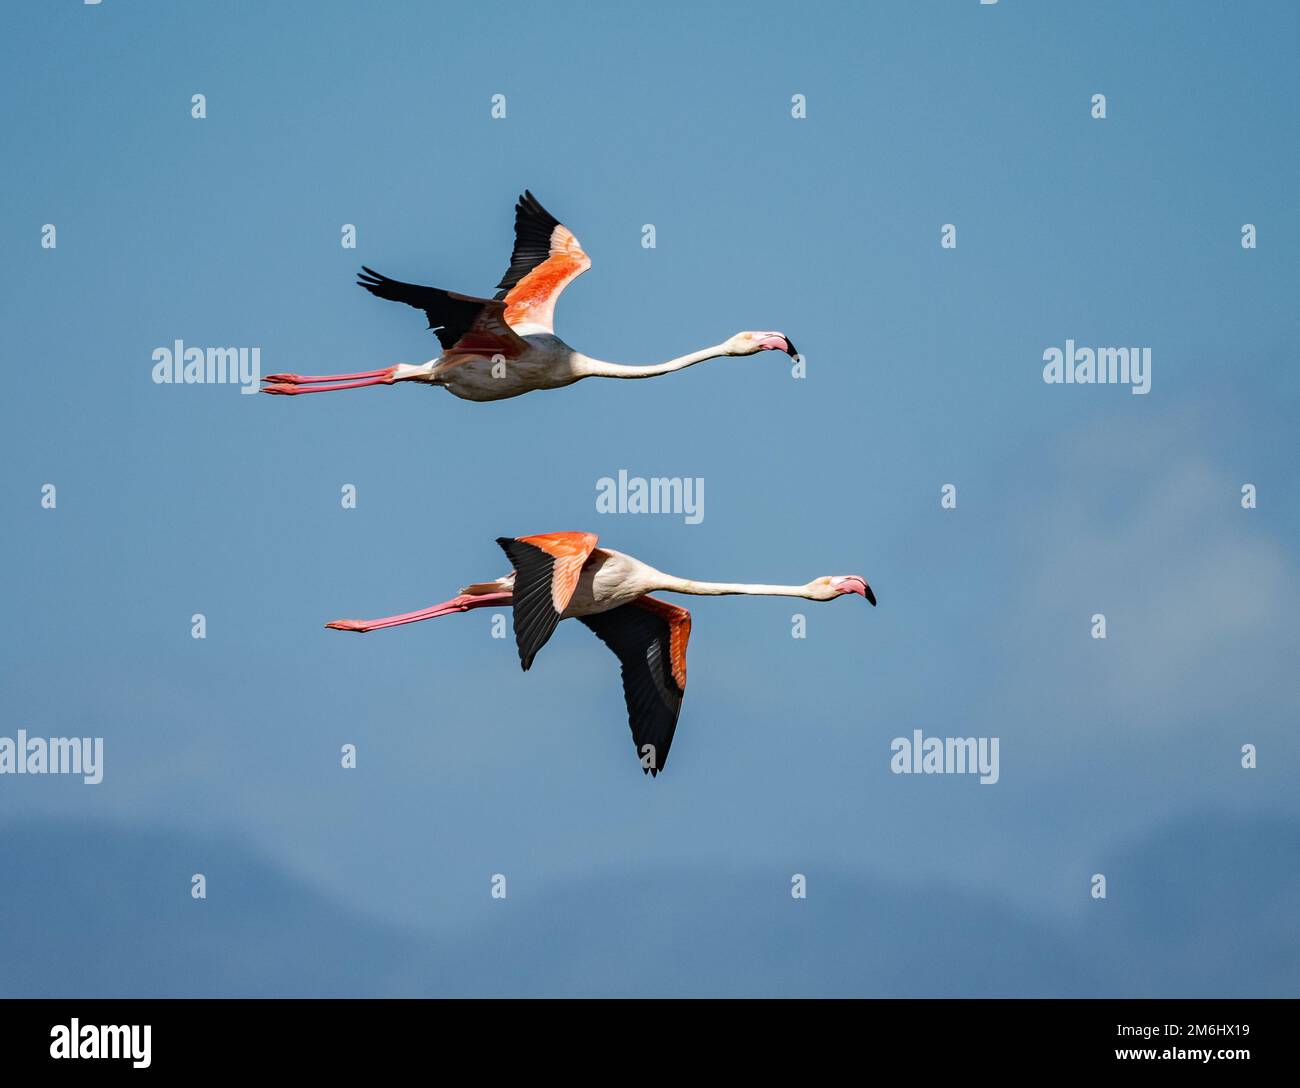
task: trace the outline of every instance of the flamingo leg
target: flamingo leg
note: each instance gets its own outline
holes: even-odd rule
[[[361,379],[384,376],[393,373],[396,369],[395,365],[374,370],[328,375],[301,375],[289,373],[284,373],[269,375],[261,379],[265,382],[295,384],[329,383],[355,379]]]
[[[462,594],[450,600],[416,611],[370,620],[356,620],[348,619],[336,620],[326,624],[327,628],[346,631],[365,632],[417,622],[457,612],[463,612],[480,607],[511,602],[513,595],[511,591],[472,595]]]
[[[269,383],[260,391],[274,395],[296,395],[306,393],[334,391],[383,384],[392,384],[396,379],[397,365],[375,370],[332,375],[318,375],[276,374],[265,377],[261,381]],[[300,386],[316,386],[313,388],[300,388]]]

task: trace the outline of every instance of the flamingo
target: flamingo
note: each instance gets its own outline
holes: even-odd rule
[[[330,375],[273,374],[265,378],[264,393],[287,396],[412,381],[445,388],[458,398],[474,401],[502,400],[540,389],[562,388],[588,377],[642,379],[678,371],[713,358],[752,355],[764,350],[780,350],[794,357],[798,354],[789,339],[780,332],[740,331],[722,343],[654,365],[625,365],[593,359],[573,349],[553,333],[554,306],[564,288],[592,265],[573,234],[526,191],[516,205],[515,240],[511,262],[492,300],[390,279],[364,266],[357,283],[375,295],[423,310],[442,347],[441,355],[421,364],[398,364],[376,370]]]
[[[458,596],[427,608],[374,620],[334,620],[325,627],[363,633],[495,605],[512,605],[514,635],[522,668],[527,671],[562,619],[577,618],[611,649],[620,662],[624,695],[633,740],[643,771],[655,776],[665,766],[680,712],[686,681],[686,654],[692,618],[686,609],[649,595],[658,591],[702,596],[735,595],[784,596],[824,602],[849,594],[860,594],[875,607],[877,598],[860,575],[819,577],[804,585],[743,584],[695,581],[666,574],[624,553],[598,546],[598,535],[587,532],[555,532],[496,540],[515,568],[505,577],[464,587]]]

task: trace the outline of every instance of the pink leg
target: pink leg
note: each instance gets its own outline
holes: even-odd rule
[[[266,386],[260,391],[275,395],[295,395],[305,393],[332,391],[382,384],[392,384],[398,367],[391,366],[377,370],[333,375],[307,376],[292,374],[276,374],[261,378],[263,382],[273,383]],[[306,385],[314,385],[318,388],[297,388]]]
[[[421,610],[373,620],[337,620],[324,625],[328,628],[345,631],[364,632],[402,625],[495,604],[504,604],[512,602],[512,591],[476,595],[463,594],[445,602]]]

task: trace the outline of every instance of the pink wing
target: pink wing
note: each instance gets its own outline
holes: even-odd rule
[[[529,191],[525,192],[516,205],[515,243],[510,266],[500,282],[496,299],[505,302],[504,319],[509,326],[532,325],[553,333],[554,304],[564,288],[592,265],[572,232],[546,211]]]
[[[571,599],[583,567],[599,540],[595,534],[579,532],[559,532],[516,538],[498,538],[497,542],[515,567],[513,623],[522,668],[529,669],[536,654],[549,639]]]

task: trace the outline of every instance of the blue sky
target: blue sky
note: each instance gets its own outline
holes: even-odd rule
[[[794,935],[757,919],[789,905],[789,874],[807,873],[820,939],[862,951],[861,967],[803,977],[806,992],[911,993],[942,976],[981,993],[979,958],[938,962],[912,912],[886,912],[863,945],[864,887],[954,904],[977,902],[1004,920],[1004,934],[1056,932],[1080,965],[1116,954],[1115,928],[1214,911],[1214,872],[1175,890],[1147,857],[1222,858],[1226,826],[1261,859],[1234,879],[1245,915],[1272,920],[1297,889],[1296,655],[1297,159],[1296,10],[1289,4],[770,4],[453,8],[411,3],[9,5],[0,41],[1,119],[10,167],[0,179],[0,349],[3,353],[5,625],[0,733],[105,737],[105,782],[0,777],[0,822],[37,867],[3,904],[15,920],[62,910],[120,942],[188,947],[205,908],[256,917],[283,881],[355,923],[356,960],[338,992],[462,992],[474,988],[446,964],[395,982],[368,956],[375,931],[482,949],[504,992],[617,992],[628,965],[547,941],[556,924],[595,934],[613,925],[611,903],[663,903],[670,965],[654,992],[783,992]],[[152,350],[169,344],[260,346],[264,372],[329,373],[426,360],[437,348],[418,315],[353,287],[357,266],[469,293],[489,293],[508,263],[514,198],[527,186],[579,236],[594,265],[561,299],[556,332],[584,352],[620,362],[659,362],[750,328],[787,331],[809,362],[803,381],[773,352],[644,382],[598,382],[483,406],[411,386],[291,400],[151,382]],[[564,624],[527,675],[482,612],[357,638],[322,629],[325,620],[416,609],[506,570],[495,536],[582,528],[666,571],[703,579],[799,582],[824,574],[863,573],[881,599],[806,606],[808,638],[792,640],[790,601],[696,601],[687,697],[667,773],[643,780],[629,742],[614,658],[579,624]],[[1294,928],[1262,922],[1268,954],[1198,981],[1164,963],[1087,981],[1026,962],[999,985],[1012,992],[1296,992]],[[927,735],[1000,737],[1001,781],[891,775],[890,740],[920,727]],[[1152,348],[1152,390],[1043,384],[1041,353],[1065,342]],[[596,480],[618,472],[705,478],[705,520],[595,513]],[[744,975],[700,966],[721,936],[699,920],[715,896],[747,934]],[[195,973],[195,992],[299,992],[313,983],[289,960],[263,977]],[[106,978],[123,992],[174,992],[168,979],[128,956]],[[80,880],[75,844],[107,837],[123,862]],[[205,935],[214,962],[242,962],[235,926]],[[883,946],[916,950],[889,974],[870,958]],[[1088,878],[1129,865],[1099,903]],[[208,874],[209,901],[189,900],[190,873]],[[111,924],[98,913],[107,901],[141,904]],[[510,880],[506,904],[487,897],[495,872]],[[338,768],[345,742],[359,745],[358,769]],[[958,509],[940,510],[942,484],[958,486]],[[1258,746],[1258,769],[1240,768],[1242,744]],[[57,510],[40,508],[42,484],[58,486]],[[1240,247],[1242,223],[1257,225],[1258,249]],[[1258,486],[1258,509],[1240,508],[1244,482]],[[943,223],[957,225],[957,249],[939,248]],[[1089,637],[1094,612],[1107,615],[1107,640]],[[190,638],[192,613],[206,614],[208,638]]]

